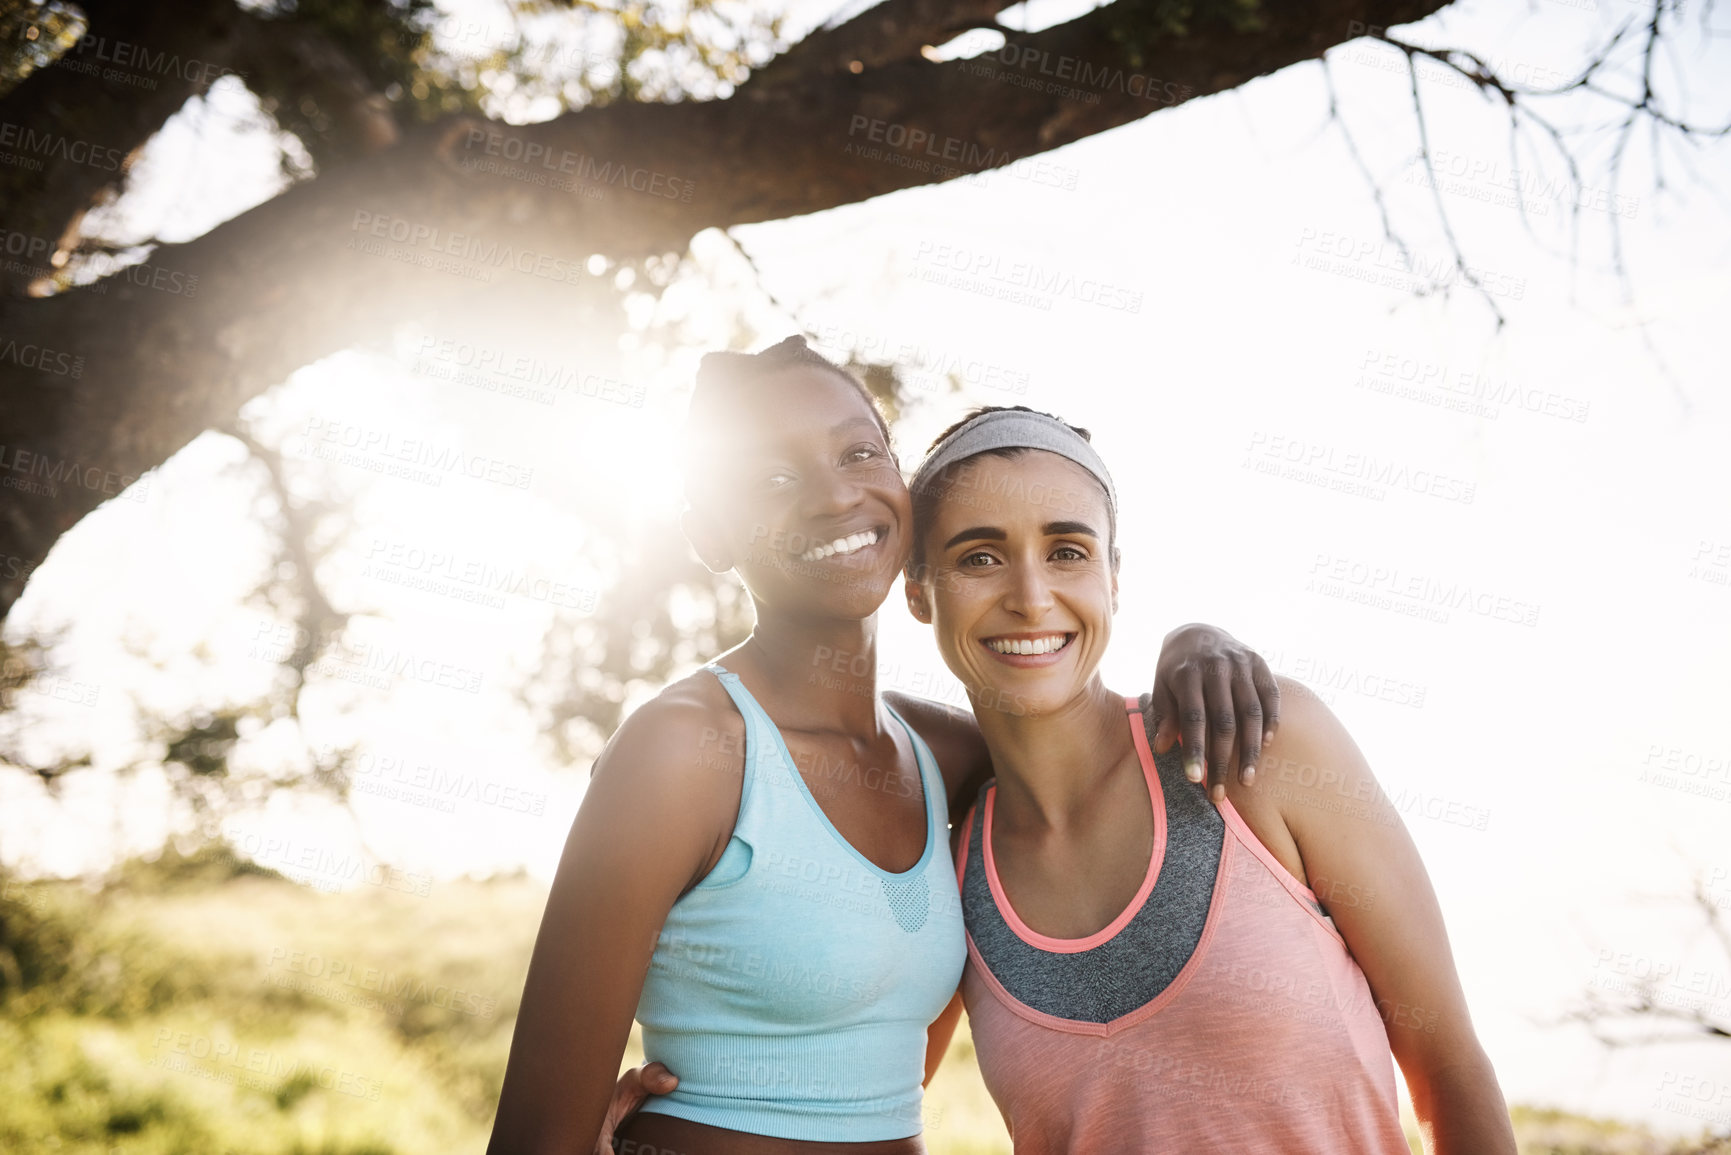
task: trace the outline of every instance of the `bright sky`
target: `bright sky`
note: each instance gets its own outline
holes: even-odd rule
[[[1327,128],[1321,69],[1309,64],[1082,141],[1017,169],[736,232],[787,315],[760,293],[726,239],[710,233],[693,245],[709,276],[669,295],[698,332],[726,339],[708,294],[736,291],[765,344],[803,325],[831,349],[898,361],[918,379],[955,368],[979,384],[915,407],[900,432],[906,460],[967,405],[1026,402],[1091,428],[1123,494],[1123,598],[1107,679],[1125,693],[1144,689],[1164,630],[1189,619],[1221,624],[1328,698],[1403,811],[1439,892],[1475,1018],[1511,1099],[1640,1118],[1678,1129],[1731,1121],[1731,1096],[1699,1101],[1678,1090],[1731,1081],[1724,1046],[1613,1054],[1548,1021],[1583,992],[1671,967],[1668,997],[1731,1018],[1731,960],[1715,955],[1699,916],[1681,902],[1693,869],[1731,911],[1731,740],[1722,728],[1731,624],[1731,513],[1722,319],[1731,303],[1731,159],[1723,147],[1689,154],[1705,190],[1667,152],[1659,198],[1643,132],[1616,191],[1605,185],[1603,144],[1587,153],[1580,261],[1570,262],[1559,163],[1513,177],[1502,114],[1463,87],[1428,83],[1424,105],[1452,226],[1509,319],[1500,334],[1471,290],[1415,301],[1337,128]],[[459,802],[453,812],[361,793],[368,843],[403,868],[439,877],[519,863],[546,877],[559,853],[584,775],[548,767],[507,690],[536,655],[554,587],[576,598],[597,586],[575,509],[602,492],[625,508],[668,509],[678,493],[667,458],[700,342],[640,364],[643,408],[565,395],[549,406],[430,375],[425,331],[407,329],[389,354],[347,353],[305,369],[248,413],[310,468],[308,423],[452,445],[534,474],[525,488],[447,476],[437,488],[336,463],[309,477],[354,499],[354,531],[326,577],[339,606],[389,612],[361,627],[372,642],[480,676],[479,692],[402,679],[368,701],[363,738],[382,788],[396,759],[474,775],[516,803]],[[175,696],[237,694],[269,675],[270,624],[238,603],[256,573],[259,539],[233,444],[211,435],[156,472],[141,500],[115,500],[61,541],[9,625],[77,620],[66,650],[75,687],[42,708],[114,752],[129,733],[126,695],[150,684],[144,653],[174,675]],[[1417,179],[1415,122],[1398,55],[1360,39],[1329,53],[1342,110],[1420,262],[1447,261],[1430,190]],[[1410,34],[1468,48],[1541,85],[1635,9],[1620,0],[1456,5]],[[98,863],[117,843],[159,840],[151,783],[140,779],[120,804],[104,783],[74,784],[74,806],[53,811],[4,780],[4,857],[54,871]],[[219,157],[269,156],[256,136],[219,131],[233,94],[212,100],[203,147],[184,122],[154,150],[165,176],[134,208],[164,235],[194,235],[270,189],[217,178]],[[430,572],[433,552],[554,582],[492,606],[404,588]],[[1689,12],[1680,44],[1693,119],[1714,125],[1731,114],[1731,58]],[[349,827],[281,798],[239,834],[270,865],[267,838],[352,853]],[[935,648],[892,596],[882,616],[887,686],[947,685]],[[337,743],[356,725],[347,688],[309,695],[309,730]],[[1607,207],[1621,218],[1636,295],[1626,306],[1606,271]],[[1060,280],[1032,303],[996,299],[1022,263]],[[1643,320],[1674,381],[1642,342]],[[1558,119],[1608,115],[1570,104]]]

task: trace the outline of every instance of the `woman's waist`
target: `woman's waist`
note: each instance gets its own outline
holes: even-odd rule
[[[820,1115],[902,1110],[919,1101],[924,1072],[926,1024],[907,1020],[878,1020],[835,1029],[803,1031],[774,1030],[763,1024],[745,1024],[746,1029],[668,1029],[649,1022],[643,1023],[642,1039],[646,1061],[664,1063],[681,1081],[674,1096],[687,1103],[732,1106],[765,1103],[802,1105],[797,1109]]]
[[[926,1149],[919,1134],[901,1138],[859,1141],[785,1138],[707,1124],[674,1114],[646,1110],[632,1117],[616,1131],[614,1150],[620,1155],[925,1155]]]
[[[715,1127],[802,1141],[859,1142],[903,1138],[920,1132],[925,1050],[925,1031],[910,1024],[873,1025],[817,1035],[768,1036],[656,1031],[646,1026],[643,1033],[645,1060],[662,1062],[681,1080],[673,1093],[653,1099],[647,1109]]]

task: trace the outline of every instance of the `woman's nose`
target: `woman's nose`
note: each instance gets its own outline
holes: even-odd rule
[[[1009,611],[1036,621],[1053,605],[1050,585],[1040,565],[1031,560],[1018,559],[1011,562],[1010,586],[1005,599],[1005,606]]]
[[[844,512],[858,504],[864,491],[856,479],[839,470],[830,470],[815,479],[809,490],[811,512],[818,514],[834,514]]]

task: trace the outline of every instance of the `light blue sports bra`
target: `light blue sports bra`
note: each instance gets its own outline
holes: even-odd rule
[[[946,790],[929,748],[895,711],[915,750],[928,818],[924,856],[899,875],[879,869],[841,837],[810,792],[776,727],[734,674],[710,664],[745,721],[744,779],[735,833],[709,875],[673,905],[659,937],[638,1007],[646,1060],[664,1062],[681,1080],[671,1095],[651,1097],[641,1109],[744,1132],[804,1141],[857,1142],[897,1139],[919,1134],[927,1029],[956,991],[966,955],[963,923],[948,840]]]

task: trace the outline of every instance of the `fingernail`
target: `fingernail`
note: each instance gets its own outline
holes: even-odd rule
[[[1255,766],[1245,766],[1241,771],[1240,780],[1243,785],[1251,785],[1255,776]]]
[[[1265,746],[1273,742],[1274,734],[1272,730],[1265,730],[1263,738],[1263,743]]]
[[[1200,783],[1203,778],[1203,769],[1199,761],[1194,761],[1186,763],[1186,773],[1190,781],[1194,783]]]
[[[1226,793],[1224,785],[1220,784],[1216,784],[1211,788],[1210,795],[1211,799],[1217,803],[1225,799]]]

